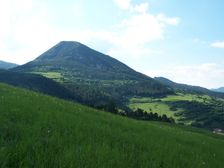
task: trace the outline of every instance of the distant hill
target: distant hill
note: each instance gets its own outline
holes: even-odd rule
[[[57,97],[65,99],[75,100],[75,97],[65,88],[58,83],[52,80],[47,78],[40,75],[34,74],[29,74],[23,73],[13,72],[6,70],[0,70],[0,82],[9,84],[15,86],[28,89],[31,90],[42,93]]]
[[[19,65],[17,65],[17,64],[6,62],[0,60],[0,69],[8,69],[13,68]]]
[[[114,167],[123,168],[148,168],[152,167],[157,168],[205,168],[223,168],[224,162],[224,138],[220,135],[216,135],[200,129],[196,129],[189,127],[184,127],[156,122],[148,122],[138,121],[100,111],[77,104],[61,100],[29,91],[24,89],[20,89],[6,85],[0,84],[0,147],[0,164],[2,168],[32,167],[45,168],[63,167],[110,168]]]
[[[158,96],[167,94],[173,92],[162,84],[151,78],[132,69],[126,65],[111,57],[103,54],[77,42],[63,41],[58,44],[47,51],[34,60],[24,65],[14,68],[12,71],[33,73],[37,73],[55,80],[59,82],[72,91],[74,95],[78,96],[82,100],[81,102],[89,104],[97,104],[111,99],[122,103],[127,97],[134,96]]]
[[[224,87],[222,87],[215,89],[211,89],[212,91],[224,93]]]
[[[166,78],[162,77],[155,77],[154,79],[161,83],[162,84],[163,84],[169,87],[174,90],[188,93],[199,94],[206,94],[212,96],[224,97],[224,94],[215,92],[205,88],[198,86],[187,85],[185,84],[176,83]]]

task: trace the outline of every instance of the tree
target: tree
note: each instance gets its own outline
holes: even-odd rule
[[[115,103],[113,102],[115,101],[110,100],[105,106],[105,110],[113,113],[117,113],[118,111]]]
[[[169,121],[168,117],[164,114],[163,113],[161,120],[165,122],[169,122]]]

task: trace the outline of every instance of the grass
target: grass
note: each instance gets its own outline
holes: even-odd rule
[[[131,98],[128,105],[131,109],[135,110],[138,108],[142,109],[147,112],[151,112],[156,113],[161,116],[164,114],[165,114],[169,117],[173,117],[176,121],[181,117],[179,116],[175,116],[175,114],[176,112],[180,112],[184,109],[178,109],[175,111],[173,111],[171,110],[169,105],[165,102],[169,101],[173,101],[179,98],[181,96],[172,95],[168,95],[170,96],[160,99],[156,99],[147,97],[135,98]],[[189,99],[189,97],[184,98],[187,99]],[[182,99],[184,99],[183,97]]]
[[[142,109],[147,112],[151,112],[156,113],[161,116],[164,114],[165,114],[169,117],[177,118],[175,117],[177,116],[175,116],[173,111],[171,111],[169,106],[167,104],[159,102],[153,102],[149,103],[133,103],[129,105],[130,108],[134,110],[136,110],[138,108]],[[180,111],[181,111],[181,109],[177,110]]]
[[[57,99],[29,91],[12,87],[4,84],[0,84],[0,167],[22,167],[50,167],[63,167],[108,168],[113,167],[144,168],[178,168],[182,167],[189,168],[195,167],[200,168],[222,168],[224,164],[224,140],[223,136],[213,134],[202,130],[156,122],[149,122],[137,121],[108,113],[99,111],[74,103]]]
[[[62,82],[62,78],[63,78],[62,74],[58,72],[34,72],[32,73],[36,73],[48,78],[52,79],[58,82]]]
[[[131,109],[135,110],[138,108],[142,109],[147,112],[151,112],[156,113],[161,116],[165,113],[168,117],[172,117],[177,121],[183,117],[180,115],[174,115],[178,113],[179,114],[183,112],[185,110],[182,108],[176,108],[175,112],[171,107],[169,103],[172,102],[183,101],[187,101],[191,102],[193,101],[201,103],[208,103],[211,101],[211,97],[210,97],[206,95],[200,95],[188,94],[178,93],[175,95],[169,95],[166,97],[162,98],[158,99],[160,98],[141,97],[136,98],[136,97],[130,99],[128,105]],[[191,122],[191,121],[187,121],[186,124],[192,123]]]
[[[206,95],[202,95],[186,94],[179,93],[176,95],[170,95],[166,97],[161,99],[161,100],[165,102],[176,101],[192,101],[203,102],[207,102],[211,100],[211,97],[210,97]]]

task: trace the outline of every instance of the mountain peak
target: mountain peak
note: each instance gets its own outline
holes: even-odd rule
[[[80,52],[88,50],[92,50],[86,46],[85,45],[75,41],[62,41],[60,42],[44,53],[39,56],[35,61],[52,60],[68,60],[72,60],[79,55],[81,55]]]
[[[100,104],[106,100],[113,99],[117,101],[121,99],[125,99],[134,95],[163,95],[171,92],[170,89],[151,78],[143,74],[137,72],[121,62],[109,56],[88,47],[78,42],[70,41],[62,41],[44,53],[35,60],[14,69],[14,71],[21,72],[38,73],[59,81],[66,87],[70,89],[79,99],[79,100],[87,102],[91,104],[94,100]],[[94,95],[92,99],[90,95]]]
[[[59,46],[63,45],[67,45],[71,46],[71,45],[75,46],[79,46],[84,45],[79,42],[75,41],[61,41],[56,45],[61,45]]]
[[[96,80],[100,79],[109,80],[107,79],[120,80],[118,79],[127,80],[153,80],[147,76],[137,72],[121,62],[109,56],[95,50],[79,42],[75,41],[62,41],[57,44],[42,54],[34,60],[24,65],[14,69],[15,71],[26,72],[59,72],[67,77],[68,76],[74,76],[74,78],[83,78],[83,77]]]

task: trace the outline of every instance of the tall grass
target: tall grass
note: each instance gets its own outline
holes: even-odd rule
[[[147,122],[137,121],[130,119],[95,110],[87,107],[28,91],[0,84],[0,167],[4,168],[7,167],[38,167],[55,168],[59,167],[70,168],[68,167],[103,168],[125,167],[132,168],[181,168],[179,167],[190,168],[222,168],[224,164],[224,137],[192,129],[187,129],[173,125],[155,122]]]

